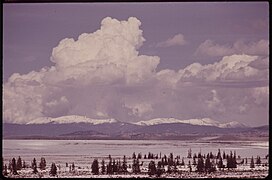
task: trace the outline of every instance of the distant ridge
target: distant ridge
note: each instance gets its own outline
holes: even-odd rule
[[[27,123],[28,124],[45,124],[49,123],[56,124],[61,124],[78,123],[89,123],[94,125],[98,124],[109,123],[114,123],[118,122],[114,119],[92,119],[85,116],[74,115],[70,115],[68,116],[64,116],[56,118],[42,117],[38,118]]]
[[[174,118],[154,118],[156,119],[152,119],[144,121],[140,121],[135,123],[130,123],[141,126],[146,126],[162,124],[177,123],[182,123],[194,125],[207,126],[213,126],[223,128],[242,128],[249,127],[244,124],[234,121],[229,122],[225,123],[221,123],[218,121],[213,120],[209,118],[191,119],[186,120],[182,120]],[[110,123],[115,123],[120,122],[112,118],[108,119],[95,119],[89,118],[85,116],[74,115],[70,115],[68,116],[64,116],[56,118],[45,117],[41,117],[33,120],[27,123],[28,124],[45,124],[49,123],[56,124],[60,124],[79,123],[86,123],[95,125],[99,124]]]
[[[173,118],[156,118],[154,119],[153,119],[145,121],[140,121],[136,123],[133,124],[135,124],[143,126],[158,125],[158,124],[175,123],[182,123],[194,125],[209,126],[213,126],[223,128],[236,128],[247,127],[247,126],[241,123],[234,121],[226,123],[221,123],[217,121],[213,120],[209,118],[195,119],[181,120]]]

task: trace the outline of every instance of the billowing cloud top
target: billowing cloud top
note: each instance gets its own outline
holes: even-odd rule
[[[144,42],[143,32],[140,28],[141,23],[136,17],[130,17],[126,22],[107,17],[102,20],[100,29],[92,33],[82,33],[77,40],[66,38],[60,41],[57,47],[53,48],[51,60],[55,65],[50,68],[46,67],[38,71],[34,71],[21,75],[17,73],[13,74],[4,85],[4,122],[26,123],[42,117],[58,117],[68,115],[80,115],[92,118],[112,118],[122,121],[137,121],[160,117],[176,117],[180,119],[201,118],[206,117],[226,121],[239,120],[243,122],[254,121],[256,117],[267,118],[268,96],[268,58],[256,55],[238,54],[232,54],[224,57],[216,63],[204,65],[196,62],[178,71],[167,69],[159,71],[155,70],[160,62],[160,57],[140,55],[138,50]],[[168,45],[179,44],[184,41],[183,36],[178,35],[168,41]]]

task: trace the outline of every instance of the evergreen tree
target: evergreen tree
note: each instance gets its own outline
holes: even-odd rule
[[[101,163],[101,173],[104,174],[105,174],[106,169],[105,164],[104,158]]]
[[[146,153],[144,156],[144,159],[147,159]]]
[[[107,166],[107,174],[113,174],[113,169],[112,160],[110,157],[109,164]]]
[[[22,161],[20,155],[17,160],[17,165],[16,166],[17,170],[21,170],[22,168]]]
[[[191,147],[188,151],[187,159],[188,158],[192,158],[192,152]]]
[[[127,165],[126,156],[124,155],[123,159],[122,168],[122,172],[126,173],[127,171],[128,173],[127,169]]]
[[[196,161],[196,157],[193,157],[193,161],[192,165],[196,166],[197,165]]]
[[[257,164],[258,166],[262,163],[261,162],[260,156],[257,156],[256,162],[256,166]]]
[[[134,159],[136,159],[136,155],[135,152],[133,152],[132,157]]]
[[[223,159],[226,159],[225,151],[223,151]]]
[[[205,161],[205,172],[210,172],[210,170],[212,166],[210,160],[210,156],[207,155],[207,157]]]
[[[210,159],[213,159],[214,157],[214,155],[212,153],[211,151],[209,155]]]
[[[250,166],[250,168],[255,168],[254,161],[254,159],[252,155]]]
[[[196,152],[195,154],[194,152],[193,158],[197,158]]]
[[[221,156],[222,155],[219,156],[218,167],[219,169],[223,168],[223,160]]]
[[[168,164],[167,169],[167,173],[171,174],[172,172],[171,166]]]
[[[94,159],[91,167],[92,171],[93,174],[98,175],[99,173],[99,164],[97,159]]]
[[[38,172],[37,167],[36,159],[34,158],[32,162],[32,167],[34,175],[35,174]]]
[[[201,173],[204,172],[204,167],[205,169],[204,162],[202,155],[199,159],[198,157],[198,163],[197,164],[196,171]]]
[[[163,172],[162,165],[161,161],[159,161],[157,166],[156,175],[158,177],[160,177]]]
[[[220,149],[218,149],[217,157],[215,158],[219,159],[221,157],[222,159]]]
[[[46,166],[46,161],[44,157],[41,157],[40,165],[40,169],[43,170],[45,170]]]
[[[189,172],[192,172],[192,168],[190,160],[189,159],[188,164]]]
[[[216,171],[216,169],[214,165],[215,164],[210,161],[210,156],[207,156],[205,163],[205,171],[209,173]]]
[[[117,165],[115,161],[115,159],[113,159],[113,164],[112,169],[113,173],[117,172]]]
[[[3,175],[6,176],[8,175],[6,163],[4,166],[4,170]]]
[[[179,159],[177,158],[175,165],[176,163],[176,165],[180,165]]]
[[[180,165],[185,166],[184,159],[183,157],[182,160],[182,161]]]
[[[236,154],[233,155],[231,150],[230,155],[229,157],[227,154],[227,168],[237,168],[236,155]]]
[[[17,167],[15,158],[13,158],[11,164],[12,174],[17,175],[18,174],[17,171]]]
[[[146,158],[151,159],[151,154],[152,153],[148,152],[148,157]]]
[[[52,176],[58,175],[57,174],[57,168],[55,164],[56,163],[52,163],[51,168],[49,173],[51,177]]]
[[[152,162],[151,160],[148,166],[148,175],[150,176],[155,175],[156,171],[156,168],[155,163],[152,159]]]
[[[142,154],[140,153],[139,152],[137,158],[140,159],[142,158]]]
[[[73,161],[71,168],[72,168],[72,172],[73,171],[75,170],[75,166]]]
[[[245,158],[245,164],[247,164],[247,158]]]
[[[133,161],[132,168],[132,172],[136,174],[139,173],[140,173],[140,169],[139,160],[138,159],[134,159]]]
[[[168,160],[168,165],[172,166],[174,164],[174,160],[173,153],[170,153]]]

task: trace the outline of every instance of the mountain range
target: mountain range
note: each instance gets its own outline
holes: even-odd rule
[[[219,138],[224,136],[225,139],[230,134],[233,140],[233,135],[238,134],[242,137],[245,133],[248,136],[254,135],[255,136],[268,136],[268,129],[266,126],[262,127],[253,128],[234,121],[226,123],[222,123],[208,118],[181,120],[173,118],[158,118],[145,121],[141,121],[134,123],[121,122],[114,119],[93,119],[83,116],[72,115],[70,116],[66,116],[55,118],[48,118],[44,117],[36,119],[26,124],[21,124],[3,123],[3,137],[7,139],[13,138],[18,139],[30,139],[34,138],[45,139],[200,139],[204,137],[211,136]],[[234,138],[237,139],[238,136]]]

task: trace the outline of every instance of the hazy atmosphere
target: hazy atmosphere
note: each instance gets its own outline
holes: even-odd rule
[[[268,125],[268,116],[269,46],[269,5],[265,2],[239,3],[144,3],[128,3],[36,4],[3,4],[3,122],[24,124],[41,117],[58,117],[70,115],[78,115],[98,119],[113,119],[126,122],[134,122],[156,118],[171,117],[182,120],[202,118],[208,118],[221,122],[236,121],[251,126]]]

